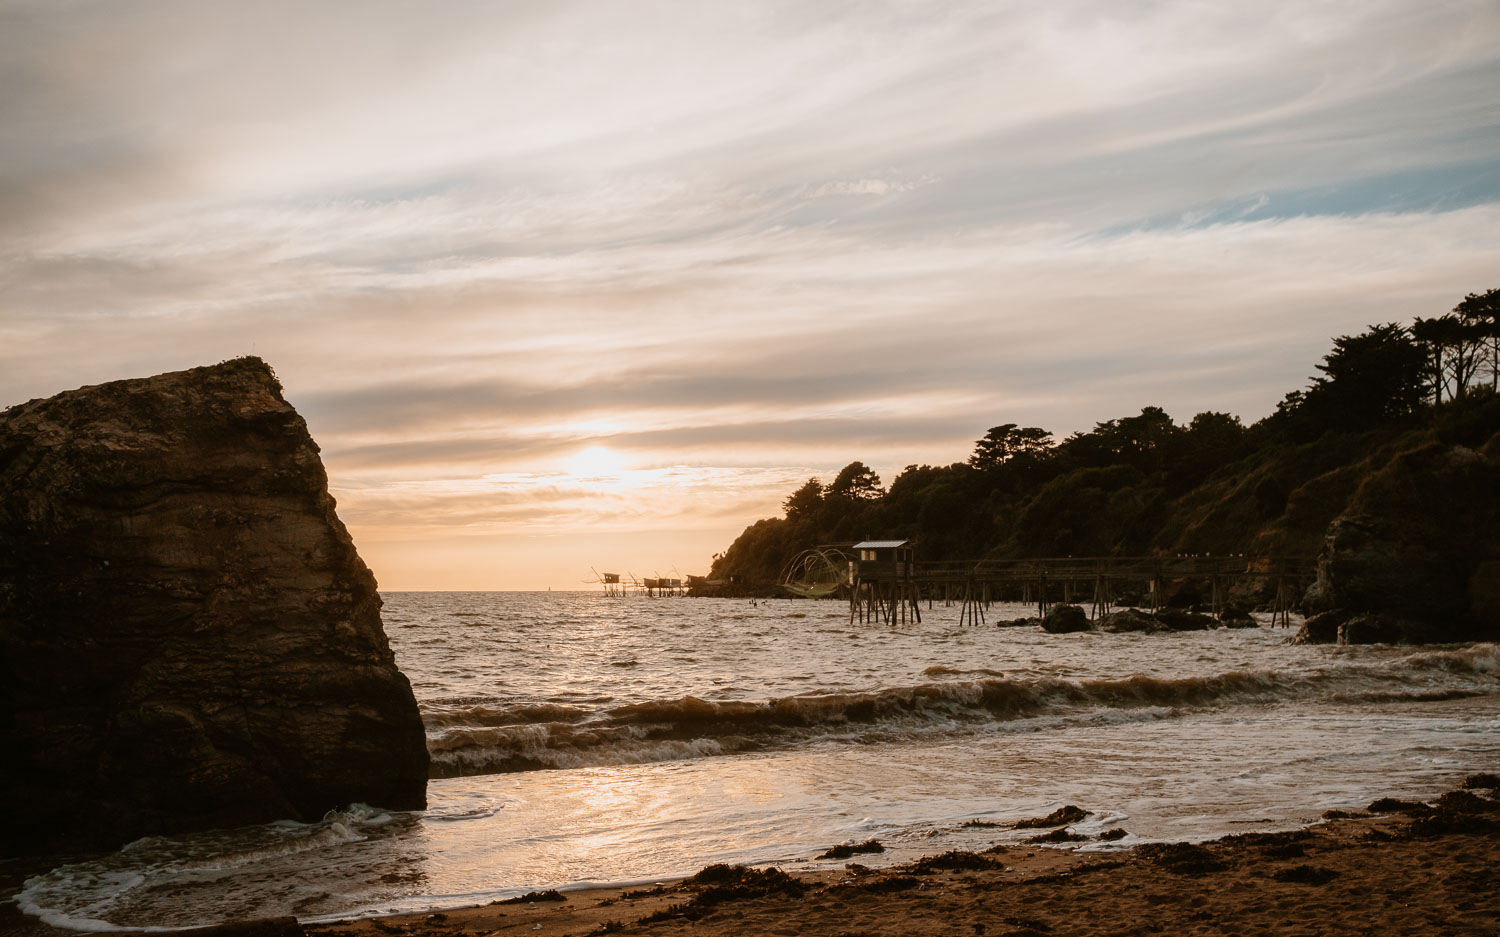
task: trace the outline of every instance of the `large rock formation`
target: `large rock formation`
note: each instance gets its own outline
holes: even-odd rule
[[[1318,564],[1318,579],[1306,598],[1311,610],[1338,610],[1340,642],[1361,643],[1393,641],[1427,642],[1500,638],[1500,436],[1495,436],[1481,450],[1433,442],[1398,456],[1363,482],[1346,511],[1331,524]],[[1320,639],[1309,629],[1306,640]]]
[[[335,513],[317,447],[265,362],[249,357],[192,370],[83,388],[0,411],[0,810],[11,846],[112,845],[146,834],[292,818],[313,820],[337,805],[358,801],[404,810],[424,807],[428,761],[423,730],[409,683],[397,668],[382,628],[375,582]]]

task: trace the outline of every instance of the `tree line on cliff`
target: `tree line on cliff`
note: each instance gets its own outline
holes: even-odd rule
[[[1182,424],[1154,405],[1059,440],[1045,428],[1005,423],[992,427],[976,443],[967,461],[944,466],[909,465],[887,486],[862,460],[849,463],[829,483],[812,477],[784,499],[784,516],[756,521],[713,561],[709,577],[751,591],[776,581],[786,562],[806,547],[876,538],[914,539],[924,560],[1178,553],[1316,554],[1329,524],[1347,503],[1362,480],[1396,454],[1426,440],[1478,447],[1500,430],[1500,288],[1466,296],[1447,316],[1373,325],[1360,334],[1336,337],[1306,387],[1289,392],[1270,415],[1248,426],[1229,413],[1204,411]]]

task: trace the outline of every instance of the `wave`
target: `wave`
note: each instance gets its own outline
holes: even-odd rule
[[[1218,706],[1272,704],[1303,699],[1352,704],[1427,702],[1489,694],[1500,690],[1500,649],[1491,644],[1466,648],[1424,651],[1393,659],[1368,661],[1336,658],[1327,669],[1293,673],[1259,670],[1173,678],[1138,675],[1113,679],[984,676],[849,693],[812,693],[761,701],[714,701],[692,696],[641,702],[599,711],[549,704],[463,706],[426,713],[433,777],[637,763],[730,754],[823,739],[886,740],[899,735],[912,737],[1046,716],[1080,717],[1104,724],[1168,717],[1180,711]],[[922,672],[929,677],[986,673],[937,665]],[[1457,677],[1456,685],[1439,685],[1442,676]]]

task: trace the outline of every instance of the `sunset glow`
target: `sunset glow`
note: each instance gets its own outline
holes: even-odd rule
[[[602,446],[591,446],[564,460],[562,465],[568,474],[581,479],[617,479],[625,466],[625,460],[618,454]]]
[[[78,386],[257,354],[271,363],[320,444],[341,514],[385,589],[574,587],[592,565],[701,573],[748,523],[773,514],[796,485],[860,458],[888,482],[908,464],[961,462],[989,426],[1008,421],[1067,434],[1154,404],[1182,421],[1207,408],[1257,420],[1308,377],[1332,336],[1446,311],[1466,291],[1493,287],[1500,239],[1500,7],[1482,1],[1123,6],[1083,0],[1068,3],[806,5],[376,3],[359,7],[21,4],[7,13],[0,47],[10,78],[0,113],[7,157],[0,166],[0,406]]]

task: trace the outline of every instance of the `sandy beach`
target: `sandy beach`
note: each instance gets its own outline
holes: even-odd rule
[[[683,881],[633,888],[537,894],[481,907],[306,926],[307,934],[346,937],[494,935],[682,934],[713,935],[981,935],[1223,935],[1236,934],[1493,935],[1500,930],[1500,803],[1494,799],[1495,776],[1481,775],[1429,802],[1378,800],[1369,811],[1333,818],[1303,830],[1235,835],[1200,845],[1156,844],[1119,852],[1081,852],[1043,844],[1001,847],[986,852],[948,853],[877,871],[863,866],[857,853],[838,871],[793,877],[778,870],[715,866]],[[1062,836],[1065,826],[1038,826],[1038,836]]]

